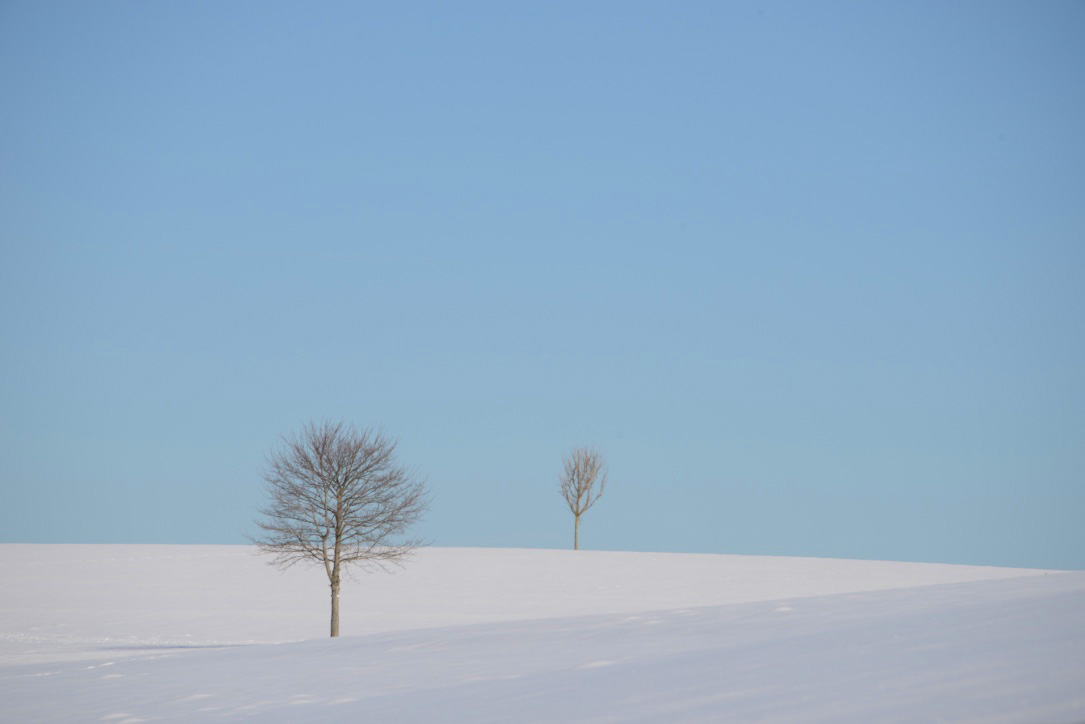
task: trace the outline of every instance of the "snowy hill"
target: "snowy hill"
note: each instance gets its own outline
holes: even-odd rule
[[[328,601],[323,571],[297,568],[282,575],[243,546],[2,546],[0,550],[0,701],[5,721],[259,720],[264,721],[884,721],[903,720],[1075,722],[1085,721],[1085,573],[943,565],[741,556],[480,549],[425,549],[403,570],[360,574],[343,591],[343,638],[326,639]]]

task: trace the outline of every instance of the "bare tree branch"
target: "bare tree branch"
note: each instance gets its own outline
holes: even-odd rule
[[[342,574],[349,564],[365,568],[401,564],[422,541],[403,537],[411,526],[418,521],[429,505],[425,483],[415,472],[396,464],[396,443],[381,430],[368,428],[358,430],[343,423],[308,423],[299,434],[283,438],[280,448],[269,455],[262,472],[268,501],[260,510],[256,524],[262,532],[251,539],[263,552],[273,557],[271,563],[285,569],[302,562],[324,566],[332,591],[331,637],[339,635],[339,593]]]
[[[580,518],[602,495],[605,490],[608,478],[608,472],[604,454],[595,448],[581,447],[572,449],[563,459],[563,471],[559,477],[560,493],[574,516],[574,550],[579,548],[578,541]]]

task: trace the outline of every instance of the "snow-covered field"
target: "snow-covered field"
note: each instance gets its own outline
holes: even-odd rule
[[[503,549],[425,549],[403,570],[360,574],[343,589],[342,638],[327,639],[328,591],[322,570],[300,568],[281,574],[244,546],[61,545],[0,545],[0,722],[186,720],[333,721],[879,721],[1085,722],[1085,573],[824,559]]]

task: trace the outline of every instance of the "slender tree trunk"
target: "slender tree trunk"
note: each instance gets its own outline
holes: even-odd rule
[[[337,577],[331,584],[331,610],[330,637],[339,637],[339,610],[340,588],[340,582]]]
[[[579,525],[580,517],[575,515],[574,532],[574,550],[578,550],[578,537]]]

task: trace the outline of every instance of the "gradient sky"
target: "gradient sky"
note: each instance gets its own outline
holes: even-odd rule
[[[418,531],[437,545],[569,547],[573,523],[556,490],[561,454],[576,443],[606,448],[612,485],[581,525],[585,548],[843,557],[1085,568],[1085,3],[1075,2],[577,3],[2,2],[0,12],[0,540],[10,542],[240,543],[261,497],[260,464],[281,435],[315,418],[382,426],[400,439],[401,459],[427,476],[435,503]]]

